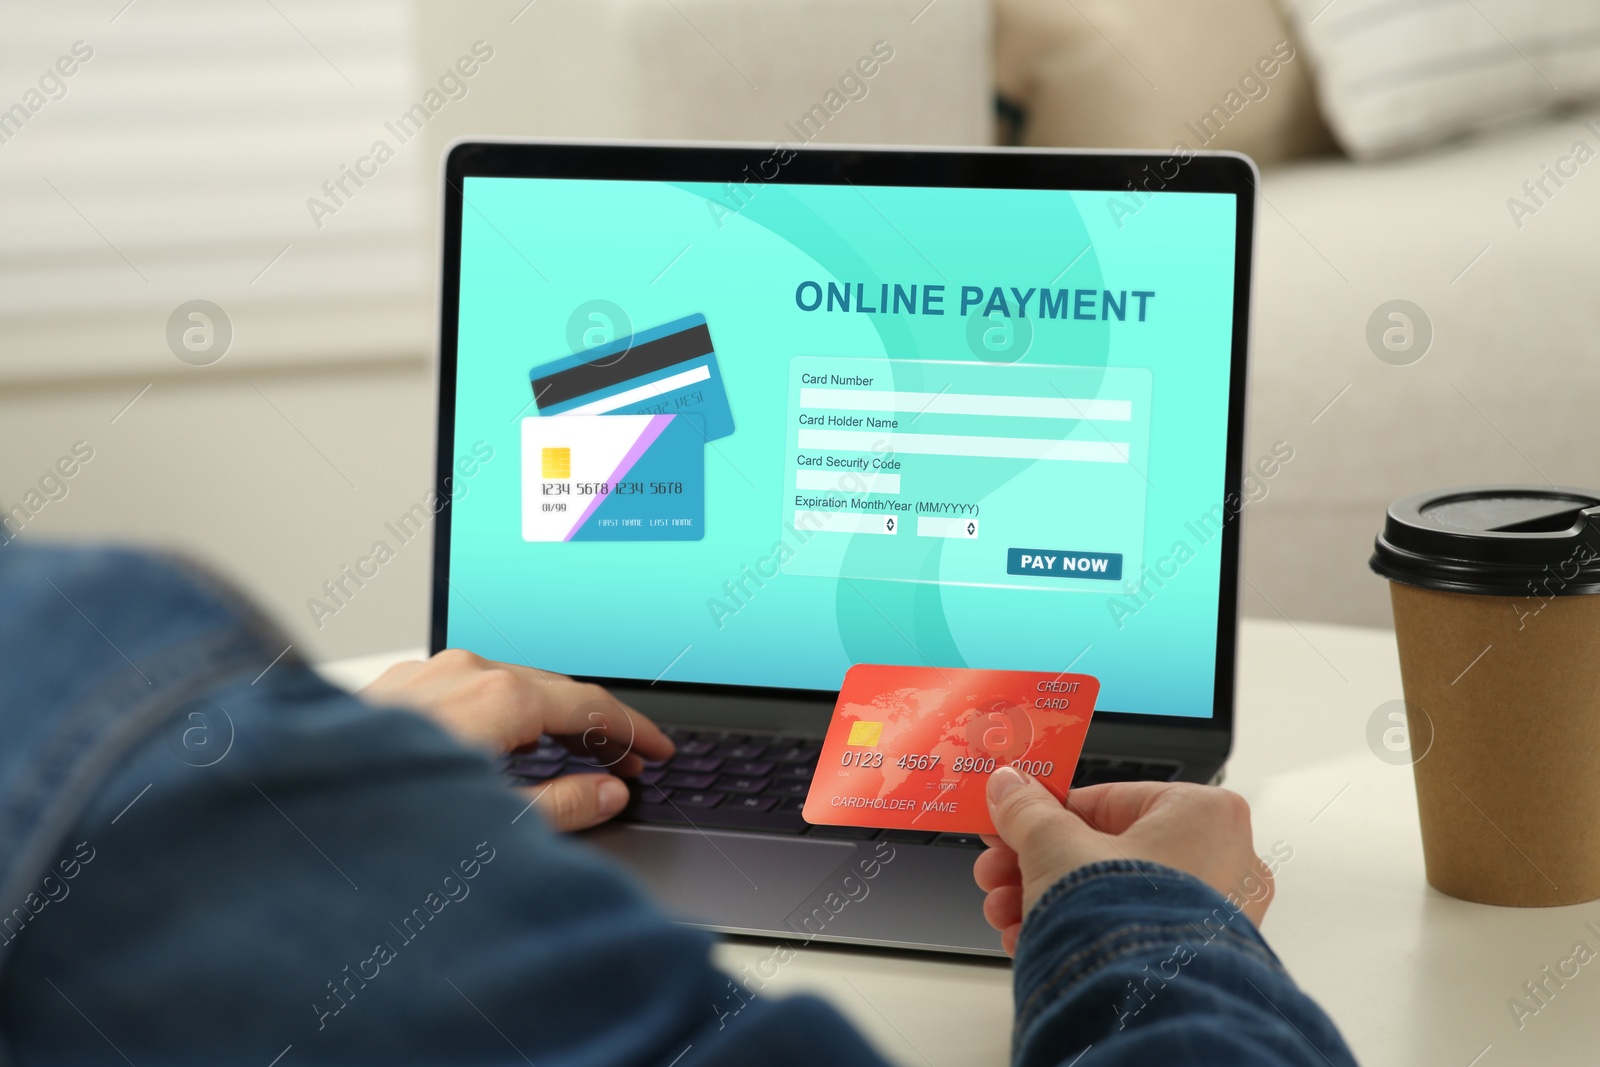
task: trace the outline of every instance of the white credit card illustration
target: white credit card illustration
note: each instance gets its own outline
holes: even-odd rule
[[[522,493],[522,536],[525,541],[697,541],[704,536],[704,435],[689,415],[568,415],[527,417],[521,423]]]

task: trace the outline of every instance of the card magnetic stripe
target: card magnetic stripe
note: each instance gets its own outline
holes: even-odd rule
[[[610,343],[533,369],[530,373],[531,386],[539,411],[552,414],[574,401],[603,399],[606,392],[641,383],[687,361],[713,354],[713,348],[706,320],[697,314],[616,340]]]

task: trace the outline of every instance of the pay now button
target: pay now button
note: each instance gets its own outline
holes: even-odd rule
[[[1013,548],[1008,550],[1007,569],[1008,574],[1075,579],[1097,579],[1119,581],[1122,573],[1122,554],[1049,549]]]

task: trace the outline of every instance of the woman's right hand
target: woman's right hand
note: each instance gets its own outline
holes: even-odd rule
[[[1013,956],[1025,916],[1048,888],[1080,866],[1106,860],[1151,861],[1192,874],[1222,894],[1239,900],[1246,915],[1259,926],[1273,895],[1273,875],[1254,850],[1248,803],[1237,794],[1221,788],[1182,783],[1132,782],[1089,786],[1071,790],[1064,806],[1037,781],[1007,766],[992,773],[987,789],[988,805],[999,835],[983,837],[989,848],[975,860],[974,877],[986,894],[984,918],[1001,933],[1004,949]]]

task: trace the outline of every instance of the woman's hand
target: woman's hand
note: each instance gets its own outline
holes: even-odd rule
[[[1129,782],[1072,788],[1064,806],[1038,782],[1007,767],[992,774],[987,790],[990,813],[1000,834],[983,838],[990,847],[975,860],[974,877],[986,894],[984,918],[1002,934],[1002,946],[1013,956],[1025,916],[1047,888],[1080,866],[1105,860],[1151,861],[1192,874],[1224,895],[1235,894],[1248,918],[1259,926],[1273,896],[1273,874],[1253,850],[1249,807],[1242,797],[1225,789],[1184,783]]]
[[[673,755],[673,744],[649,719],[618,701],[602,687],[543,670],[491,661],[462,650],[450,649],[425,660],[397,663],[356,695],[374,705],[407,707],[432,719],[465,743],[503,754],[534,743],[546,733],[613,772],[568,775],[526,789],[553,827],[566,831],[586,828],[616,815],[628,801],[627,787],[614,775],[633,776],[643,768],[642,759],[665,759]]]

